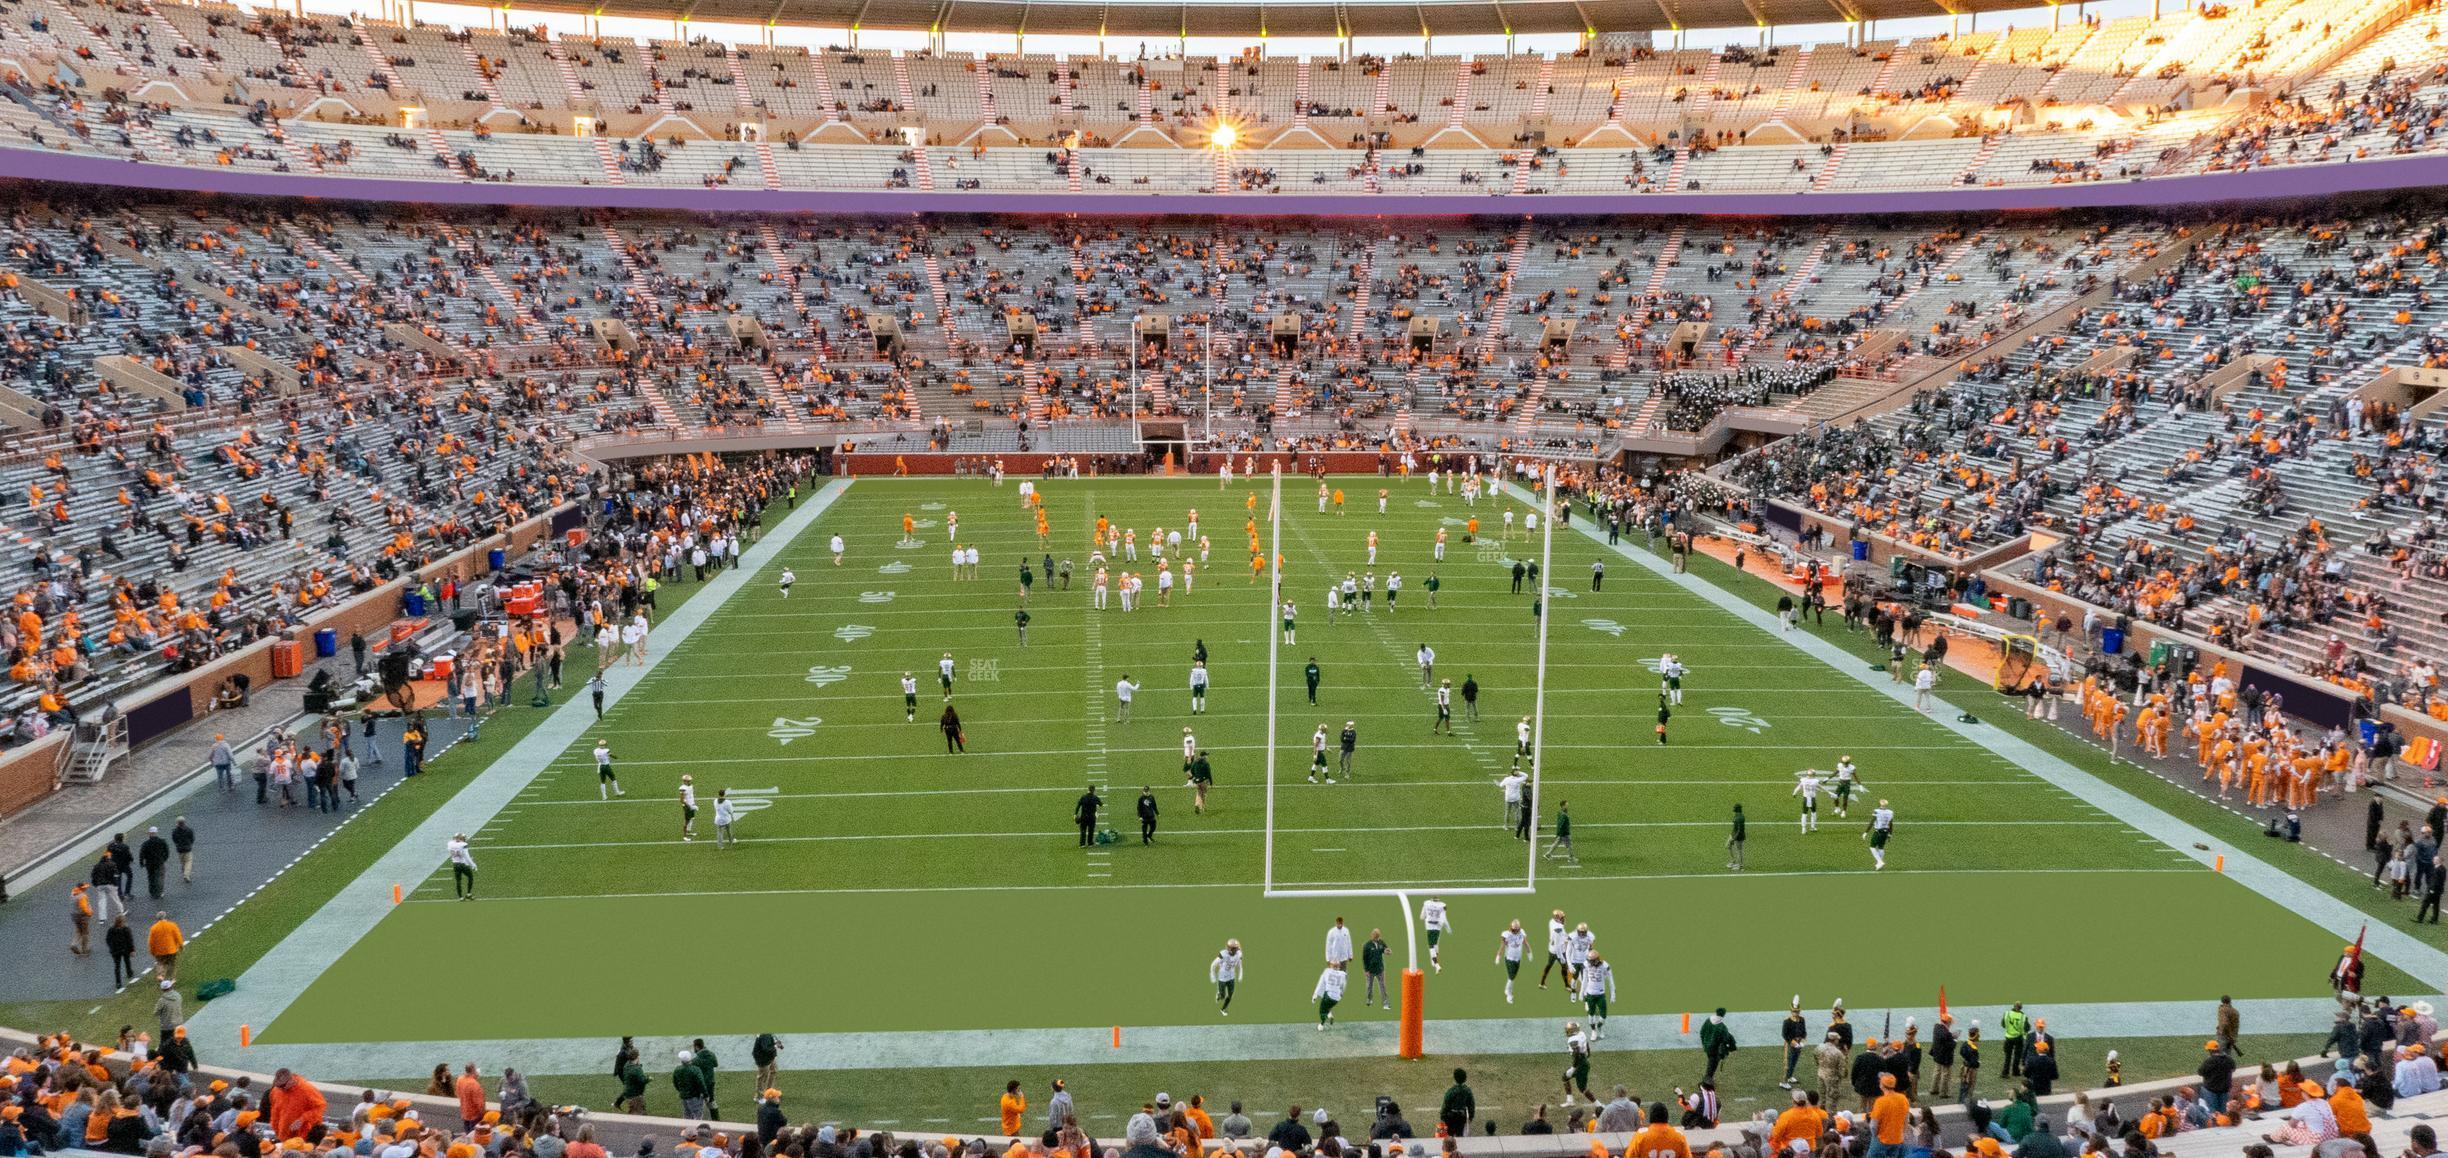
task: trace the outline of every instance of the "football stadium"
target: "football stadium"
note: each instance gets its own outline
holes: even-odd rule
[[[2428,1],[1364,0],[345,2],[6,0],[0,12],[0,475],[12,606],[0,620],[0,1155],[313,1158],[2427,1158],[2440,1150],[2448,717],[2448,297],[2448,42]]]

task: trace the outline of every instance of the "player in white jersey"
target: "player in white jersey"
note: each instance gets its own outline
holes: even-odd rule
[[[904,696],[905,715],[908,722],[914,723],[917,704],[918,681],[913,673],[906,672],[901,679],[901,689]]]
[[[786,565],[781,571],[778,577],[778,585],[781,598],[787,600],[796,577],[794,572]]]
[[[1210,965],[1210,980],[1214,983],[1221,1016],[1229,1016],[1229,1008],[1239,981],[1244,973],[1244,962],[1240,942],[1231,938]]]
[[[1440,899],[1432,897],[1422,902],[1420,916],[1422,925],[1426,932],[1432,970],[1441,974],[1440,942],[1443,935],[1450,927],[1447,905]]]
[[[1796,787],[1791,794],[1801,798],[1800,831],[1807,834],[1818,829],[1818,794],[1822,786],[1821,778],[1817,769],[1807,769],[1798,774]]]
[[[1208,669],[1203,661],[1194,661],[1188,677],[1192,714],[1203,714],[1206,709],[1206,699],[1210,681]]]
[[[845,545],[843,537],[838,534],[831,536],[829,545],[835,566],[841,566],[845,552]]]
[[[1287,599],[1282,602],[1280,610],[1282,635],[1282,644],[1293,644],[1296,639],[1295,627],[1296,607],[1292,600]]]
[[[1433,686],[1434,680],[1433,674],[1436,655],[1433,649],[1423,642],[1415,651],[1415,660],[1419,675],[1421,688],[1425,690]]]
[[[1567,1109],[1573,1106],[1573,1095],[1577,1089],[1583,1099],[1595,1105],[1598,1100],[1587,1090],[1591,1064],[1590,1054],[1591,1042],[1590,1037],[1577,1022],[1568,1022],[1564,1028],[1568,1060],[1563,1076],[1564,1093],[1563,1104]]]
[[[1373,530],[1367,533],[1366,542],[1366,561],[1369,566],[1373,567],[1377,560],[1378,542],[1378,533]]]
[[[599,776],[599,798],[607,800],[616,795],[625,796],[613,767],[613,754],[606,740],[600,739],[592,752]]]
[[[1546,955],[1542,968],[1539,987],[1545,990],[1550,971],[1561,966],[1568,988],[1571,982],[1572,970],[1568,962],[1569,952],[1570,930],[1565,920],[1564,910],[1552,910],[1548,928]]]
[[[1516,725],[1516,751],[1514,757],[1514,766],[1518,768],[1527,763],[1531,754],[1532,734],[1531,718],[1523,715]]]
[[[1515,918],[1500,934],[1500,948],[1496,960],[1505,970],[1504,992],[1507,1003],[1514,1003],[1514,984],[1521,966],[1527,940],[1527,935],[1520,921]]]
[[[1338,916],[1325,936],[1325,960],[1329,965],[1340,966],[1353,959],[1353,942],[1351,932],[1342,917]]]
[[[1849,803],[1853,793],[1867,787],[1858,777],[1856,764],[1847,756],[1840,756],[1830,787],[1834,797],[1836,815],[1842,818],[1848,816]]]
[[[1441,682],[1435,693],[1435,702],[1436,716],[1432,726],[1432,734],[1452,735],[1452,701],[1453,691],[1450,678]]]
[[[1670,653],[1660,657],[1659,670],[1661,677],[1661,691],[1665,693],[1671,706],[1680,706],[1683,702],[1682,680],[1689,672],[1676,655]]]
[[[1580,922],[1567,939],[1564,963],[1566,968],[1568,987],[1568,1001],[1578,1001],[1582,975],[1594,953],[1594,935],[1586,922]]]
[[[1333,1010],[1343,998],[1347,977],[1340,964],[1329,964],[1322,972],[1312,994],[1318,1008],[1318,1030],[1324,1032],[1333,1022]]]
[[[950,700],[956,665],[952,652],[946,652],[938,662],[939,681],[945,702]]]
[[[1895,816],[1887,800],[1881,799],[1874,810],[1864,837],[1869,844],[1874,861],[1874,868],[1882,871],[1885,866],[1885,850],[1892,833]]]
[[[681,833],[684,841],[694,841],[693,829],[694,821],[698,813],[698,809],[693,780],[690,775],[682,774],[679,786],[679,799],[682,809],[683,819]]]
[[[1391,571],[1385,585],[1386,606],[1389,616],[1395,612],[1397,599],[1402,585],[1402,580],[1398,571]]]
[[[1308,779],[1310,783],[1316,783],[1320,775],[1324,773],[1326,783],[1330,785],[1335,782],[1327,761],[1328,738],[1326,724],[1320,723],[1313,734],[1312,741],[1313,754]]]
[[[1593,1039],[1603,1038],[1603,1027],[1608,1017],[1609,1003],[1615,994],[1612,969],[1601,953],[1591,952],[1580,974],[1579,989]]]
[[[732,828],[736,820],[736,808],[728,796],[728,789],[719,790],[714,807],[714,819],[716,840],[718,849],[737,843],[737,838],[733,835]]]

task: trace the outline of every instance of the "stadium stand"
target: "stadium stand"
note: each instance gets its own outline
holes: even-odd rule
[[[2437,17],[2428,5],[2307,0],[1922,39],[1710,51],[1592,47],[1567,55],[1233,59],[1172,55],[1127,62],[1058,56],[798,48],[560,36],[539,30],[462,30],[210,5],[105,6],[80,0],[0,29],[0,145],[218,168],[446,182],[973,192],[1464,194],[1837,191],[2084,183],[2435,152]],[[1209,148],[1222,125],[1235,129],[1231,148]]]
[[[43,0],[0,5],[0,158],[35,178],[53,155],[219,170],[500,189],[746,189],[974,195],[975,213],[814,217],[223,198],[17,183],[0,226],[0,493],[13,493],[0,747],[88,721],[124,692],[269,639],[582,495],[598,454],[821,447],[844,469],[1139,469],[1282,451],[1358,468],[1442,452],[1608,464],[1586,496],[1702,510],[1749,535],[1769,521],[1942,569],[1950,600],[2099,648],[2110,629],[2149,627],[2336,690],[2365,718],[2448,722],[2437,669],[2448,650],[2448,551],[2436,475],[2448,438],[2448,308],[2434,292],[2445,236],[2438,197],[2071,216],[1641,217],[1644,194],[1831,194],[2104,185],[2439,154],[2448,65],[2432,4],[2286,0],[1933,38],[1708,50],[1592,45],[1568,55],[1098,58],[571,37],[201,4]],[[32,1100],[135,1107],[44,1144],[143,1153],[193,1132],[174,1085],[127,1075],[125,1042],[100,1074],[36,1047],[10,1069]],[[1351,198],[1381,216],[1276,219],[998,214],[999,197],[1027,194]],[[1405,196],[1483,196],[1622,195],[1612,215],[1404,218]],[[2223,1153],[2253,1144],[2253,1125],[2196,1123],[2169,1090],[2157,1154]],[[2375,1158],[2444,1108],[2424,1094],[2371,1123]],[[2140,695],[2189,685],[2128,660]],[[451,1134],[438,1151],[547,1149]],[[1948,1137],[2014,1145],[1963,1114]],[[2124,1136],[2063,1121],[2078,1150]],[[803,1154],[855,1154],[801,1126]],[[1080,1158],[1098,1145],[1059,1134],[1050,1151]],[[630,526],[642,546],[664,546],[670,527]],[[1705,1139],[1757,1154],[1739,1129]]]

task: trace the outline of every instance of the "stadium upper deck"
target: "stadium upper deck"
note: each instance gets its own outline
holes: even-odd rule
[[[204,5],[23,0],[0,6],[0,146],[244,173],[472,185],[937,193],[1410,197],[1829,194],[2085,186],[2434,153],[2448,60],[2430,6],[2302,0],[1918,40],[1708,50],[1590,49],[1564,56],[1105,58],[800,48],[448,29]]]

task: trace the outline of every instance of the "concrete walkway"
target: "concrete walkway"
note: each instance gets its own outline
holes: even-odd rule
[[[2223,855],[2227,874],[2257,893],[2349,942],[2368,924],[2367,949],[2437,992],[2448,987],[2448,952],[2404,932],[2254,856],[2249,847],[2236,845],[2168,814],[2103,779],[1992,725],[1957,721],[1952,706],[1928,716],[1933,722],[2029,771],[2207,868]],[[1774,614],[1689,573],[1674,573],[1670,561],[1625,543],[1608,547],[1603,532],[1584,519],[1570,525],[1585,538],[1769,634],[1850,679],[1910,708],[1912,688],[1869,673],[1862,658],[1811,632],[1783,633]],[[1515,498],[1536,505],[1529,493],[1507,483]]]
[[[188,1022],[191,1036],[216,1043],[236,1043],[240,1026],[270,1027],[291,1002],[378,924],[389,910],[392,884],[421,881],[442,865],[445,843],[453,833],[478,831],[593,725],[595,716],[586,696],[571,696],[545,721],[469,780],[466,786],[237,979],[236,992],[205,1005]],[[654,646],[643,666],[616,666],[605,672],[607,712],[655,670],[741,587],[753,578],[850,487],[848,480],[825,484],[744,553],[741,566],[721,573],[654,629]],[[257,1046],[228,1055],[229,1064],[269,1071],[299,1048]],[[374,1073],[362,1059],[321,1067],[320,1073]],[[362,1058],[374,1047],[334,1047]],[[473,850],[481,873],[485,858],[481,844]],[[428,1060],[410,1072],[431,1068]]]
[[[279,681],[258,690],[245,706],[202,717],[117,762],[99,784],[70,785],[0,821],[0,874],[5,874],[12,896],[32,895],[66,868],[80,878],[110,834],[80,840],[88,831],[177,786],[207,762],[214,732],[226,733],[234,743],[259,735],[302,714],[303,682]]]
[[[140,844],[146,824],[159,825],[166,839],[178,816],[185,816],[197,834],[194,883],[180,882],[175,861],[167,875],[165,894],[158,902],[148,897],[141,869],[128,907],[145,976],[150,976],[150,960],[143,952],[144,931],[157,911],[168,911],[193,942],[318,845],[355,820],[397,784],[402,763],[399,720],[385,720],[377,728],[383,763],[368,763],[360,746],[359,801],[333,813],[311,811],[301,806],[286,808],[256,805],[252,779],[241,772],[237,791],[222,793],[208,768],[190,768],[195,780],[161,805],[157,813],[128,825],[130,845]],[[67,952],[66,895],[73,882],[84,879],[94,858],[88,856],[56,875],[37,892],[0,908],[0,943],[42,946],[47,960],[56,945],[55,967],[0,972],[0,1000],[69,1000],[106,997],[117,990],[98,927],[92,937],[93,954],[81,958]],[[463,737],[469,721],[436,718],[429,722],[428,760],[454,747]],[[182,979],[188,989],[209,978],[188,975]],[[202,732],[208,747],[212,732]]]

